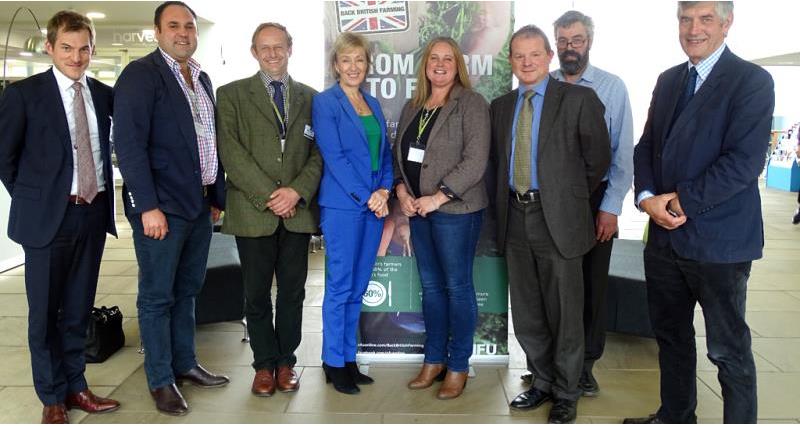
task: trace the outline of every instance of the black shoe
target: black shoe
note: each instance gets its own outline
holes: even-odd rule
[[[527,373],[521,375],[520,378],[520,380],[524,383],[528,385],[531,385],[533,382],[533,374],[529,372],[525,372]]]
[[[227,385],[230,381],[228,377],[223,375],[216,375],[211,373],[198,364],[193,368],[186,372],[175,376],[175,381],[178,386],[182,386],[184,381],[188,381],[189,383],[202,388],[212,388],[221,387]]]
[[[545,402],[551,400],[552,398],[551,394],[542,391],[533,387],[530,389],[520,394],[510,403],[510,407],[521,410],[526,410],[538,408],[540,406]]]
[[[374,379],[360,372],[357,362],[346,362],[345,367],[348,371],[354,382],[358,385],[366,385],[374,383]]]
[[[793,217],[792,222],[794,225],[800,224],[800,208],[799,206],[796,212]]]
[[[583,392],[583,396],[590,397],[594,397],[598,395],[599,391],[599,386],[591,371],[592,370],[583,370],[579,379],[578,387]]]
[[[577,401],[573,401],[565,399],[556,398],[549,414],[548,423],[555,424],[567,424],[575,422],[577,413]]]
[[[664,423],[656,414],[652,414],[646,417],[636,418],[626,418],[623,420],[623,424],[660,424]]]
[[[339,392],[347,394],[356,394],[361,391],[355,383],[348,370],[347,367],[331,367],[324,363],[323,364],[323,368],[326,378],[326,383],[333,383],[334,388]]]

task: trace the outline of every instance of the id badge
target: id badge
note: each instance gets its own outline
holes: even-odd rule
[[[407,159],[408,161],[416,163],[422,163],[424,158],[425,153],[425,149],[417,148],[411,145],[409,148]]]

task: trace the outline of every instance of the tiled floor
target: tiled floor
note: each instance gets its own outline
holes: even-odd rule
[[[406,381],[417,371],[414,365],[370,365],[369,373],[377,382],[356,396],[341,395],[325,384],[320,367],[321,327],[320,310],[323,288],[323,256],[320,252],[311,256],[303,325],[304,336],[298,355],[298,371],[302,376],[300,391],[294,394],[277,394],[269,399],[250,396],[249,389],[252,378],[250,346],[241,342],[241,327],[231,322],[198,327],[197,348],[200,361],[210,369],[230,375],[233,383],[222,389],[204,390],[188,387],[183,391],[193,410],[188,416],[175,418],[157,413],[147,391],[141,355],[136,352],[139,340],[135,306],[137,270],[128,223],[119,216],[120,239],[109,239],[102,264],[96,305],[119,305],[125,316],[126,347],[103,364],[87,366],[87,379],[96,393],[115,397],[124,404],[117,413],[90,416],[78,411],[69,412],[73,422],[100,423],[526,423],[546,421],[548,407],[530,412],[511,411],[506,404],[525,388],[519,379],[525,361],[514,337],[510,336],[510,367],[478,366],[463,396],[453,401],[437,401],[434,389],[412,392],[405,388]],[[796,204],[796,194],[768,189],[762,190],[766,237],[765,258],[754,263],[748,296],[748,318],[753,334],[753,348],[759,373],[759,417],[762,422],[800,423],[800,275],[797,271],[800,254],[800,227],[788,223]],[[579,423],[616,423],[624,417],[646,415],[658,407],[658,372],[655,341],[612,333],[608,339],[605,356],[596,365],[596,376],[603,389],[598,397],[579,401]],[[26,339],[26,305],[22,267],[0,274],[0,423],[38,423],[42,409],[33,392]],[[722,422],[722,399],[715,368],[705,357],[704,323],[698,308],[696,320],[698,353],[698,415],[703,422]],[[643,219],[627,202],[621,225],[622,238],[641,238]]]

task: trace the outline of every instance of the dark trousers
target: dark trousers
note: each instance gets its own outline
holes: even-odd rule
[[[209,213],[203,213],[197,219],[189,220],[170,214],[166,215],[169,231],[165,239],[159,240],[144,236],[141,215],[130,216],[129,220],[132,228],[134,245],[140,273],[137,303],[141,338],[145,351],[144,365],[149,388],[153,390],[174,383],[176,374],[185,373],[197,365],[195,354],[195,299],[204,284],[212,227]]]
[[[545,392],[552,393],[558,398],[577,400],[581,394],[578,385],[583,363],[584,347],[584,337],[582,317],[583,289],[581,257],[567,259],[560,254],[549,233],[540,203],[534,202],[523,205],[512,199],[508,211],[508,226],[505,250],[508,272],[513,323],[516,336],[529,361],[531,370],[534,375],[533,387]]]
[[[660,248],[648,243],[644,252],[644,261],[651,323],[659,346],[659,362],[661,373],[661,406],[657,414],[665,423],[690,423],[696,421],[696,352],[693,322],[695,305],[699,302],[705,319],[708,358],[717,366],[724,404],[724,423],[755,423],[757,418],[756,372],[752,355],[750,330],[745,321],[746,288],[752,262],[727,264],[705,263],[681,258],[670,248]]]
[[[613,246],[613,238],[606,242],[598,242],[583,258],[584,308],[583,318],[585,338],[584,370],[591,371],[595,361],[601,358],[603,353],[606,339],[607,303],[608,278],[610,262]],[[607,182],[603,182],[591,195],[590,203],[595,221],[607,187]]]
[[[424,362],[432,364],[446,363],[448,370],[465,373],[469,368],[469,360],[473,350],[473,339],[477,322],[478,311],[473,278],[473,264],[482,221],[483,209],[477,212],[462,214],[453,214],[434,212],[425,217],[417,216],[410,218],[411,238],[415,252],[422,290],[422,300],[426,339],[424,349]]]
[[[85,390],[87,385],[84,375],[85,367],[84,351],[89,314],[94,301],[100,264],[105,242],[108,217],[108,197],[105,192],[100,192],[91,205],[69,205],[53,242],[42,248],[23,247],[25,254],[25,282],[29,308],[28,321],[28,336],[35,392],[44,405],[63,404],[67,395]]]
[[[275,232],[271,236],[257,237],[235,237],[241,263],[246,300],[245,311],[250,342],[254,357],[253,367],[257,370],[273,370],[280,366],[294,366],[296,362],[295,351],[300,343],[303,305],[308,266],[308,249],[310,234],[289,232],[281,222]],[[274,325],[271,295],[273,276],[277,284]]]

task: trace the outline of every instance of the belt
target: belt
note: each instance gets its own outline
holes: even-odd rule
[[[541,200],[540,192],[537,190],[530,190],[522,194],[517,192],[513,190],[510,190],[511,198],[514,199],[521,204],[526,204],[534,202],[540,202]]]
[[[70,195],[68,198],[68,202],[69,204],[80,205],[87,205],[92,204],[82,197],[77,195]],[[101,196],[105,194],[105,190],[97,193],[93,201],[93,202],[98,200]]]

